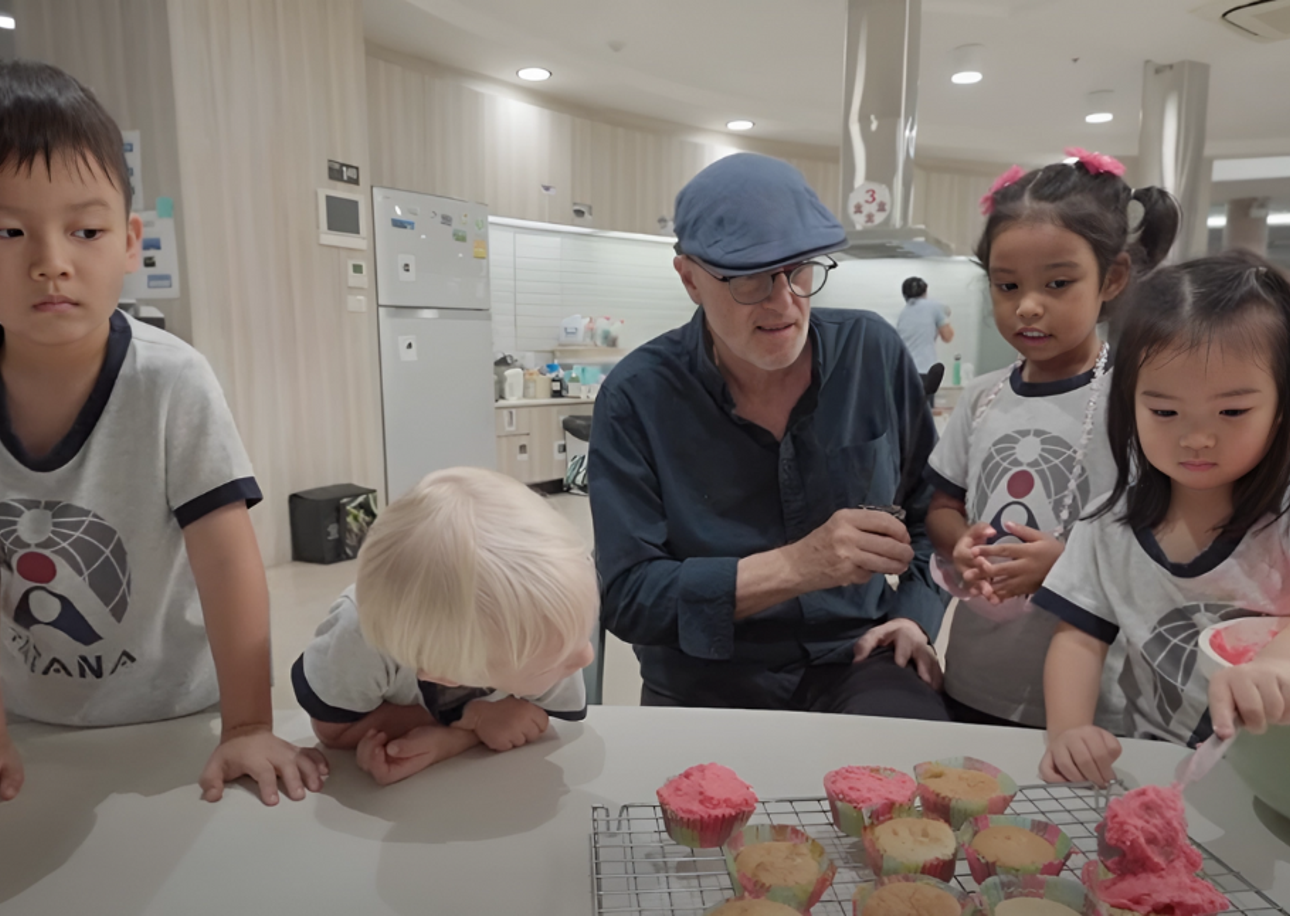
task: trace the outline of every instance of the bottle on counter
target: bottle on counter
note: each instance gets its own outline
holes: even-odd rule
[[[951,384],[955,386],[962,386],[962,359],[961,354],[955,354],[951,372]]]
[[[579,375],[576,370],[570,374],[568,382],[568,397],[573,398],[580,398],[582,395],[582,384]]]

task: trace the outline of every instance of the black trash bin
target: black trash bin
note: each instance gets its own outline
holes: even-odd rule
[[[352,484],[340,484],[297,492],[289,495],[289,513],[293,561],[327,564],[354,558],[377,514],[375,490]]]

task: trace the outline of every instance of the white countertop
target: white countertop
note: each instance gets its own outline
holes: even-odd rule
[[[1024,783],[1034,782],[1043,736],[1029,730],[796,713],[593,707],[585,723],[555,722],[546,739],[503,755],[477,749],[394,786],[379,788],[353,766],[352,754],[332,752],[332,774],[323,793],[269,810],[246,790],[233,787],[217,805],[200,802],[195,780],[214,741],[212,716],[142,726],[78,731],[26,724],[12,728],[27,765],[27,783],[18,799],[0,806],[0,914],[52,914],[398,914],[404,916],[519,913],[582,916],[591,912],[589,838],[591,805],[650,801],[661,782],[693,763],[717,760],[733,767],[763,798],[821,795],[824,772],[845,764],[888,764],[908,771],[920,760],[967,754],[988,759]],[[1192,835],[1281,904],[1290,907],[1290,824],[1261,809],[1225,763],[1188,793]],[[1120,772],[1131,782],[1167,782],[1184,750],[1163,743],[1127,741]],[[279,713],[279,734],[302,743],[311,737],[304,713]]]
[[[575,397],[563,397],[561,398],[527,399],[511,400],[500,400],[495,402],[495,408],[505,408],[545,406],[590,405],[594,405],[594,399]]]

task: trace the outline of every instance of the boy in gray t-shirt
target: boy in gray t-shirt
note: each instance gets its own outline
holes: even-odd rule
[[[572,721],[585,717],[586,703],[582,671],[595,657],[588,639],[598,611],[598,589],[590,553],[576,530],[539,496],[512,478],[479,468],[457,468],[433,473],[381,513],[360,551],[357,585],[344,591],[291,671],[293,687],[320,740],[330,748],[355,749],[357,764],[382,785],[396,782],[481,743],[497,752],[535,741],[547,728],[549,716]]]
[[[206,800],[220,799],[226,780],[253,774],[265,804],[277,804],[279,778],[293,800],[320,788],[327,763],[317,751],[293,746],[272,734],[267,586],[248,511],[261,495],[217,381],[203,357],[177,338],[134,321],[116,309],[124,277],[139,266],[143,224],[129,209],[130,185],[118,127],[85,88],[57,68],[30,62],[0,63],[0,636],[7,651],[0,663],[4,702],[17,715],[72,726],[104,726],[172,718],[220,704],[222,736],[199,780]],[[0,708],[0,800],[12,799],[21,787],[24,769]]]

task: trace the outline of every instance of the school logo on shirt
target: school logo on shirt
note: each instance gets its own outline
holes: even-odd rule
[[[1065,528],[1072,527],[1089,495],[1090,484],[1084,468],[1077,463],[1076,450],[1061,436],[1039,429],[1022,429],[1000,436],[990,447],[984,456],[974,498],[973,516],[988,522],[999,533],[994,540],[1015,539],[1005,533],[1003,523],[1009,521],[1050,533],[1057,528],[1059,514],[1074,477],[1076,489]]]
[[[59,501],[15,499],[0,502],[0,561],[6,573],[3,594],[5,643],[33,674],[97,680],[130,668],[138,660],[129,651],[116,645],[114,632],[130,607],[130,572],[126,549],[120,534],[100,516],[87,509]]]
[[[1146,665],[1126,665],[1121,676],[1121,686],[1131,707],[1153,711],[1158,721],[1166,724],[1176,734],[1191,734],[1193,740],[1204,740],[1212,729],[1208,724],[1207,707],[1207,684],[1205,678],[1197,676],[1196,667],[1200,634],[1210,626],[1228,620],[1259,615],[1249,610],[1220,603],[1197,603],[1174,609],[1159,618],[1141,649],[1141,659]],[[1190,712],[1181,720],[1185,707],[1191,707]],[[1207,732],[1202,734],[1195,730],[1202,728]]]

